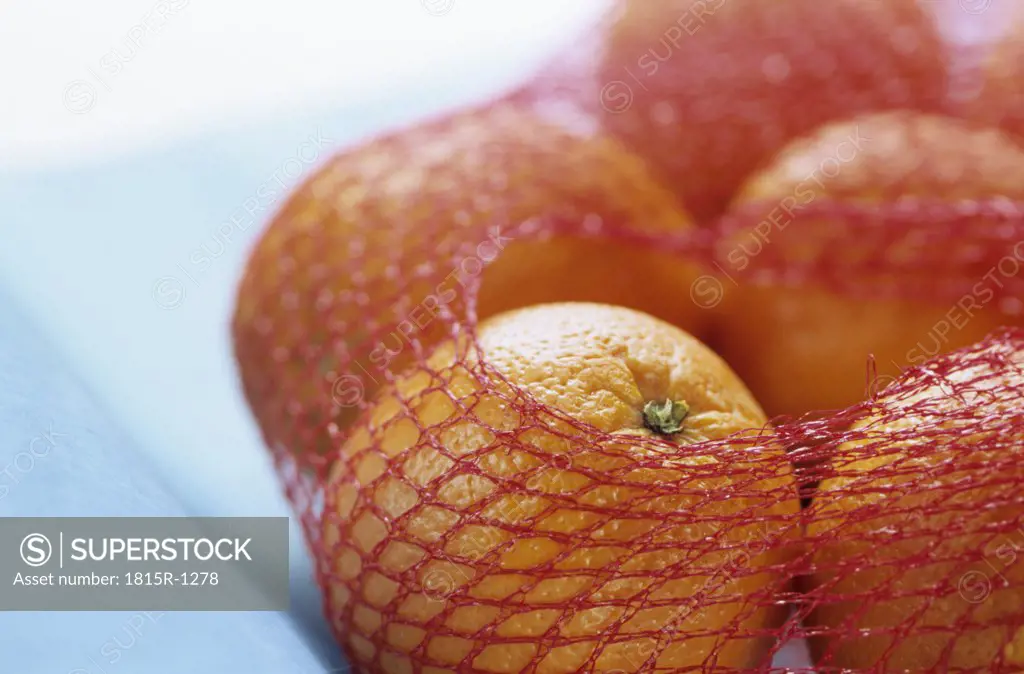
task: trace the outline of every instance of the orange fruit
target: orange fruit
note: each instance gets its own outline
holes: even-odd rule
[[[1017,7],[1014,14],[1007,16],[1005,32],[997,39],[984,63],[982,78],[982,87],[979,95],[968,103],[968,113],[971,118],[983,123],[1000,127],[1018,139],[1024,139],[1024,90],[1020,84],[1024,79],[1024,9]]]
[[[1005,659],[1010,664],[1024,668],[1024,627],[1021,627],[1016,633],[1012,642],[1007,645],[1004,650]]]
[[[1002,324],[1021,320],[1004,314],[997,293],[1006,273],[1016,275],[1024,264],[1024,247],[1018,247],[1019,261],[1010,244],[1007,248],[1010,262],[994,268],[990,260],[977,270],[978,285],[958,301],[845,297],[809,282],[800,287],[764,284],[741,276],[725,293],[714,346],[749,385],[770,416],[843,408],[869,398],[867,362],[873,353],[881,382],[890,380],[906,368],[980,339]],[[845,204],[911,203],[917,198],[963,203],[982,198],[1003,196],[1024,198],[1024,151],[997,130],[974,130],[954,119],[904,112],[871,115],[829,125],[787,147],[773,164],[746,183],[733,208],[748,209],[752,226],[727,239],[719,253],[727,271],[755,270],[762,252],[790,248],[797,255],[816,255],[815,234],[842,224],[797,220],[801,207],[829,201]],[[856,248],[856,236],[850,236],[849,253],[879,260],[885,251]],[[895,247],[886,254],[915,254]]]
[[[946,56],[935,22],[916,0],[867,1],[863,0],[661,0],[618,0],[610,17],[587,40],[595,54],[562,56],[539,76],[536,91],[568,91],[583,107],[596,113],[607,128],[653,164],[666,183],[676,190],[689,211],[702,221],[722,213],[743,181],[787,142],[829,121],[872,111],[898,108],[935,110],[942,106],[947,87]]]
[[[355,665],[367,671],[535,673],[674,671],[715,661],[718,667],[750,667],[764,661],[774,640],[765,634],[781,625],[787,611],[778,595],[790,585],[784,570],[799,536],[798,503],[792,470],[746,387],[714,353],[684,331],[640,312],[607,305],[570,303],[535,306],[502,314],[482,322],[476,341],[449,341],[438,348],[423,367],[410,370],[383,391],[341,450],[325,488],[319,559],[329,617]],[[694,444],[734,435],[731,447]]]
[[[1023,664],[1024,627],[1024,561],[1017,558],[1024,545],[1024,508],[1020,499],[1020,485],[1024,479],[1024,433],[1019,404],[1024,391],[1024,339],[1001,341],[957,354],[950,362],[961,365],[942,378],[930,380],[927,371],[916,371],[900,390],[889,389],[851,430],[857,437],[839,446],[833,461],[835,475],[823,480],[809,513],[808,544],[814,551],[810,586],[817,605],[806,625],[830,631],[811,642],[819,665],[860,671],[899,672],[963,671],[988,672],[1021,670],[996,666],[1001,654],[1007,663]]]
[[[546,300],[602,301],[632,306],[698,332],[706,317],[691,301],[687,290],[695,269],[668,252],[628,239],[632,235],[667,237],[690,230],[691,220],[671,194],[655,182],[643,163],[610,138],[568,130],[519,105],[499,102],[394,133],[337,155],[295,191],[258,241],[241,282],[233,322],[234,343],[245,393],[270,447],[314,458],[338,446],[329,429],[343,430],[380,384],[448,336],[455,318],[466,318],[472,296],[479,317]]]

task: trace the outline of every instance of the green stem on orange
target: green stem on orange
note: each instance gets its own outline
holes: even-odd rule
[[[667,399],[662,402],[651,401],[645,404],[643,411],[644,419],[644,425],[655,433],[669,435],[680,432],[683,427],[683,422],[690,410],[688,404],[684,401],[672,401]]]

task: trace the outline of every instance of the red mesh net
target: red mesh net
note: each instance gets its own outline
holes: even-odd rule
[[[1019,57],[996,67],[993,53],[1020,54],[1021,36],[985,53],[967,103],[950,84],[968,58],[940,39],[929,15],[910,2],[687,2],[620,2],[629,9],[595,28],[588,45],[510,97],[390,134],[339,154],[299,188],[263,234],[243,279],[233,326],[243,385],[316,561],[327,617],[357,671],[397,673],[715,672],[796,671],[778,657],[787,644],[807,643],[814,671],[1023,672],[1024,664],[1024,390],[1024,186],[1024,155],[1011,121],[1024,107],[1008,80]],[[606,87],[647,53],[656,72],[630,81],[627,105]],[[967,15],[983,5],[964,1],[958,6]]]

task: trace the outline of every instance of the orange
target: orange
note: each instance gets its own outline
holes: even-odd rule
[[[343,430],[380,384],[448,336],[455,319],[466,319],[469,301],[483,278],[475,308],[479,317],[543,301],[569,300],[614,302],[641,309],[699,333],[706,314],[691,303],[688,290],[695,269],[673,255],[630,239],[632,235],[671,236],[690,230],[692,222],[672,195],[654,181],[643,163],[610,138],[571,130],[544,119],[529,108],[500,101],[379,138],[335,156],[298,189],[266,229],[252,254],[239,290],[232,329],[245,392],[269,446],[309,458],[338,447],[328,428]]]
[[[1024,627],[1021,627],[1016,633],[1012,642],[1007,645],[1004,650],[1004,654],[1007,662],[1013,665],[1024,668]]]
[[[944,49],[933,19],[916,0],[616,0],[611,16],[586,40],[594,54],[562,56],[539,76],[536,90],[567,89],[583,108],[594,111],[608,129],[649,161],[697,219],[706,220],[722,213],[743,181],[789,141],[829,121],[872,111],[899,108],[935,110],[943,105],[947,79]]]
[[[983,67],[982,87],[979,95],[968,103],[968,113],[970,117],[982,123],[1000,127],[1019,140],[1024,140],[1024,90],[1020,84],[1024,79],[1024,9],[1017,7],[1014,14],[1008,17],[1005,23],[1006,29],[996,41],[986,59]]]
[[[873,204],[901,200],[909,204],[916,198],[966,203],[978,198],[1004,196],[1024,198],[1024,151],[997,130],[973,130],[953,119],[897,111],[832,124],[790,145],[774,163],[745,184],[733,207],[752,209],[751,227],[725,242],[720,253],[725,269],[737,272],[737,286],[722,281],[726,289],[715,346],[753,391],[770,416],[843,408],[869,398],[867,362],[873,353],[882,382],[931,357],[977,341],[1002,324],[1021,320],[1002,313],[997,293],[1006,274],[1017,274],[1024,265],[1024,247],[1007,246],[1009,261],[996,268],[990,260],[977,270],[977,284],[961,299],[937,301],[844,297],[809,282],[798,287],[759,284],[738,275],[757,268],[759,257],[773,246],[815,255],[815,234],[837,224],[799,220],[800,208],[816,203]],[[861,250],[871,259],[880,260],[884,251]],[[857,236],[850,236],[849,249],[854,252]],[[958,245],[954,242],[913,245]]]
[[[1001,652],[1008,663],[1024,664],[1024,558],[1024,508],[1019,496],[1024,473],[1024,430],[1019,415],[1024,386],[1024,340],[1000,342],[958,355],[961,366],[942,381],[930,381],[921,372],[899,392],[888,390],[852,429],[859,437],[840,446],[832,462],[837,474],[824,480],[809,513],[808,541],[816,570],[809,583],[819,603],[807,622],[810,627],[836,630],[811,643],[819,665],[861,671],[905,672],[960,671],[1021,671],[996,667]]]
[[[764,661],[773,640],[764,634],[782,624],[786,611],[777,594],[789,586],[784,570],[799,534],[797,493],[790,466],[765,425],[765,416],[742,383],[715,354],[682,330],[634,310],[597,304],[569,303],[537,306],[501,314],[482,323],[476,343],[448,342],[432,353],[427,368],[411,370],[384,391],[343,447],[326,486],[320,559],[329,617],[357,667],[386,673],[451,672],[538,673],[669,671],[715,661],[718,667],[750,668]],[[740,446],[717,448],[693,443],[731,436]]]

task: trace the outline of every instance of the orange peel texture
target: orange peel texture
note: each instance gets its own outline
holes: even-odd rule
[[[1002,324],[1020,324],[1021,317],[1006,314],[993,291],[997,288],[982,277],[992,264],[987,263],[977,271],[979,285],[959,302],[875,297],[845,297],[808,280],[798,287],[758,282],[748,275],[727,288],[713,345],[748,384],[770,416],[840,409],[870,398],[866,363],[873,353],[880,382],[890,381],[903,371],[934,356],[977,341]],[[750,226],[723,241],[720,253],[725,267],[748,274],[778,250],[809,258],[819,254],[819,232],[835,232],[840,223],[801,218],[800,209],[829,202],[869,206],[900,201],[908,206],[917,197],[954,204],[995,197],[1024,199],[1024,150],[996,129],[976,130],[959,121],[943,117],[895,111],[834,123],[788,146],[773,164],[748,181],[735,201],[735,210],[747,208]],[[913,258],[920,246],[944,246],[938,241],[913,242],[908,248],[859,249],[855,234],[844,245],[844,256],[864,255],[873,260]]]
[[[565,54],[539,75],[533,89],[541,96],[566,96],[599,118],[602,124],[648,161],[700,222],[721,214],[742,182],[790,141],[826,123],[857,114],[900,108],[928,111],[943,109],[947,85],[947,57],[933,18],[916,0],[666,0],[618,0],[611,15],[580,46]]]
[[[1024,510],[1019,497],[1024,451],[1020,402],[1024,387],[1024,343],[1019,339],[969,349],[956,359],[915,374],[894,393],[886,392],[852,431],[858,437],[840,446],[832,462],[836,473],[823,481],[809,513],[808,542],[816,569],[809,578],[809,601],[816,606],[806,623],[809,628],[826,631],[810,643],[820,666],[883,672],[927,671],[1020,672],[1024,611],[1024,560],[1018,559],[1024,540]]]
[[[465,319],[474,297],[477,317],[545,301],[599,301],[635,307],[700,334],[709,317],[691,302],[688,289],[696,269],[666,249],[666,241],[693,228],[690,220],[673,196],[653,179],[642,162],[609,137],[571,132],[522,106],[499,101],[380,138],[336,156],[298,188],[258,241],[241,282],[232,328],[244,390],[269,446],[312,462],[338,447],[338,437],[381,384],[446,338],[454,321]],[[652,237],[643,243],[631,236]]]
[[[799,541],[798,503],[792,471],[754,399],[727,366],[695,338],[668,324],[633,310],[594,304],[553,304],[512,311],[482,322],[476,341],[451,341],[439,346],[422,369],[412,369],[384,390],[341,451],[326,485],[318,557],[329,617],[358,669],[391,674],[467,672],[516,673],[732,671],[765,663],[785,615],[786,567]],[[680,432],[655,439],[644,423],[645,402],[684,400],[688,408]],[[727,447],[706,443],[729,436],[734,444]]]

